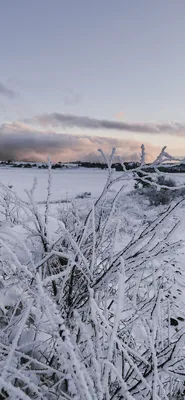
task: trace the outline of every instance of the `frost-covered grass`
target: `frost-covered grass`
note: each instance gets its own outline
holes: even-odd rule
[[[78,169],[66,171],[37,170],[37,179],[33,181],[35,170],[4,169],[0,170],[0,375],[0,399],[43,399],[60,400],[175,399],[179,393],[183,397],[185,352],[184,323],[185,319],[184,224],[184,199],[182,198],[166,207],[150,207],[146,200],[133,193],[133,174],[140,173],[144,182],[152,177],[145,171],[145,151],[142,145],[141,165],[133,173],[124,171],[118,174],[111,170],[115,149],[108,158],[101,152],[108,165],[108,171]],[[164,148],[154,164],[156,168],[169,157]],[[91,198],[78,198],[81,192],[92,192]],[[182,185],[182,174],[176,184]],[[60,202],[67,199],[66,203]]]

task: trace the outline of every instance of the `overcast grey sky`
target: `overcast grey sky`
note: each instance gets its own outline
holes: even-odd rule
[[[184,110],[185,100],[185,56],[184,49],[185,27],[185,0],[153,0],[46,0],[7,0],[0,3],[0,46],[1,52],[0,75],[0,136],[5,130],[10,144],[12,135],[20,142],[20,138],[26,142],[25,148],[29,148],[32,133],[35,140],[30,149],[33,158],[37,144],[36,133],[41,131],[43,135],[54,134],[76,135],[80,137],[86,135],[93,138],[92,152],[95,151],[96,136],[105,138],[112,147],[114,140],[123,141],[118,150],[124,149],[124,141],[135,143],[135,149],[143,141],[147,142],[151,149],[155,152],[157,148],[166,144],[178,154],[185,154],[184,136],[185,132],[184,126],[185,120]],[[90,123],[85,126],[65,122],[59,124],[50,117],[54,114],[70,115],[74,118],[81,116],[93,120],[109,121],[107,125],[100,123],[95,130]],[[127,123],[128,129],[117,129],[114,123],[110,129],[110,121]],[[77,156],[77,150],[71,153],[65,149],[65,158]],[[91,151],[84,146],[80,154],[87,156]],[[49,113],[49,128],[47,119],[45,126],[40,120]],[[149,128],[136,130],[132,129],[135,124],[142,128],[146,123]],[[47,137],[42,135],[43,147],[43,155],[45,158],[44,139],[48,143]],[[22,144],[19,157],[24,157],[24,148]],[[171,129],[171,121],[176,121],[176,128]],[[61,157],[64,157],[64,147],[61,143]],[[156,125],[164,128],[155,133]],[[36,119],[37,127],[31,122]],[[26,133],[29,129],[29,141]],[[24,128],[22,132],[22,125],[24,121]],[[129,156],[134,157],[132,151]],[[60,153],[56,156],[60,159]]]

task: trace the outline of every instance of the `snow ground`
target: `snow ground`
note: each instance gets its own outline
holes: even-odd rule
[[[52,178],[51,201],[58,204],[53,204],[52,208],[53,212],[61,201],[75,199],[76,196],[84,192],[91,192],[91,199],[95,200],[101,193],[106,181],[108,173],[106,170],[81,168],[73,168],[75,169],[52,170]],[[37,202],[45,202],[47,194],[48,178],[48,171],[43,169],[2,168],[0,168],[0,181],[7,186],[11,187],[22,200],[27,200],[27,196],[25,189],[29,191],[32,187],[35,176],[38,182],[34,197]],[[146,199],[141,196],[130,196],[130,192],[133,187],[134,181],[131,179],[125,182],[125,187],[119,201],[119,207],[122,211],[122,215],[119,216],[123,218],[125,225],[130,226],[131,232],[134,227],[139,226],[141,221],[143,223],[156,217],[158,213],[162,212],[164,210],[164,206],[156,207],[149,207]],[[168,177],[172,177],[177,183],[179,185],[185,183],[185,174],[180,173],[176,174],[167,174]],[[120,188],[121,183],[118,183],[110,189],[110,196]],[[123,173],[115,171],[115,177],[118,177]],[[78,200],[79,204],[87,201],[86,199],[82,201]]]
[[[92,197],[96,198],[100,195],[107,178],[107,171],[98,169],[74,168],[75,169],[52,170],[52,201],[60,201],[61,199],[74,198],[79,194],[83,192],[91,192]],[[48,171],[43,169],[4,168],[0,168],[0,182],[6,185],[13,186],[12,190],[17,192],[18,196],[25,200],[28,199],[24,189],[30,190],[33,184],[34,177],[37,176],[38,183],[35,194],[36,201],[43,201],[46,199],[48,180]],[[179,184],[185,183],[185,174],[167,174],[171,177]],[[118,183],[112,190],[116,190],[121,186]],[[120,176],[121,172],[115,172],[115,177]],[[130,182],[127,182],[126,185],[127,187]]]
[[[54,216],[59,208],[59,203],[66,200],[75,199],[78,194],[85,192],[91,192],[91,199],[76,200],[78,207],[83,208],[87,206],[89,202],[96,199],[101,193],[107,178],[108,173],[106,170],[78,168],[73,169],[59,170],[52,170],[52,181],[51,198],[52,202],[58,204],[53,204],[50,213]],[[155,207],[149,206],[146,199],[141,196],[134,196],[129,194],[132,189],[134,180],[125,181],[125,187],[117,205],[119,212],[119,217],[124,233],[124,244],[122,236],[118,241],[117,248],[121,247],[129,241],[132,236],[145,222],[152,221],[160,213],[165,209],[165,206]],[[30,190],[33,184],[35,175],[38,182],[35,194],[35,201],[43,203],[46,201],[48,181],[48,171],[43,169],[0,168],[0,182],[8,186],[12,186],[12,190],[23,200],[27,200],[27,196],[25,189]],[[183,222],[184,220],[185,207],[183,204],[175,213],[173,218],[181,218],[181,223],[176,233],[177,240],[183,236],[184,226]],[[166,174],[175,180],[179,186],[185,182],[185,174]],[[119,189],[121,184],[119,182],[110,189],[110,196]],[[44,205],[39,205],[42,214],[44,211]],[[61,210],[66,209],[67,205],[62,203]],[[121,173],[115,171],[115,177],[119,177]],[[55,231],[55,223],[53,228],[50,230]]]
[[[73,198],[82,192],[91,192],[93,197],[99,197],[107,178],[107,171],[98,169],[74,168],[75,169],[57,170],[52,170],[52,200],[59,200],[69,198]],[[48,181],[48,170],[36,169],[0,168],[0,181],[4,184],[13,186],[12,190],[15,190],[19,197],[25,200],[27,199],[25,189],[30,190],[32,186],[35,175],[38,181],[38,185],[35,194],[36,201],[44,201],[46,197]],[[117,176],[121,173],[115,172],[116,176]]]

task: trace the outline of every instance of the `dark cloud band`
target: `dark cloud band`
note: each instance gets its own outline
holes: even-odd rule
[[[74,135],[61,133],[52,133],[45,130],[44,132],[31,128],[27,125],[19,123],[13,123],[11,124],[4,124],[0,126],[0,160],[5,160],[9,159],[16,160],[30,160],[34,161],[47,160],[47,155],[49,154],[53,161],[72,161],[76,160],[89,161],[102,161],[101,157],[97,151],[98,148],[103,148],[105,152],[109,153],[112,147],[116,147],[120,155],[122,155],[125,160],[138,160],[140,151],[140,143],[133,140],[123,140],[111,138],[95,136]],[[148,149],[152,155],[157,152],[155,147],[150,145]]]
[[[35,119],[36,122],[44,126],[57,126],[73,128],[89,129],[96,130],[100,129],[105,130],[112,130],[132,132],[141,133],[146,133],[161,134],[159,133],[168,134],[176,134],[180,136],[185,135],[185,125],[177,122],[157,123],[131,123],[91,118],[84,116],[78,116],[70,114],[53,113],[51,114],[46,114],[38,116]]]

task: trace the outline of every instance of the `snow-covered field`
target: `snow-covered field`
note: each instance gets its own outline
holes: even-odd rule
[[[52,178],[51,191],[51,200],[50,211],[54,216],[58,215],[60,201],[61,203],[61,211],[66,210],[66,200],[69,202],[74,200],[81,194],[85,192],[91,193],[90,198],[78,199],[75,202],[77,208],[87,211],[100,195],[107,179],[108,171],[99,169],[75,168],[70,169],[56,170],[51,171]],[[121,230],[125,233],[119,237],[115,245],[117,250],[127,244],[135,232],[146,222],[154,220],[165,208],[164,206],[154,207],[149,206],[145,197],[141,196],[130,195],[133,191],[134,181],[130,175],[130,179],[125,181],[124,188],[118,202],[114,218],[118,217],[122,226]],[[34,194],[34,198],[38,204],[41,215],[44,214],[46,198],[47,198],[48,178],[48,171],[43,169],[6,168],[0,168],[0,182],[7,186],[11,187],[11,191],[16,193],[22,200],[28,201],[28,197],[25,190],[31,190],[35,176],[37,179],[37,186]],[[185,174],[180,173],[178,174],[167,174],[167,177],[171,177],[179,185],[185,184]],[[109,191],[110,198],[115,195],[123,183],[116,183]],[[176,231],[176,239],[182,238],[182,222],[179,227]],[[56,224],[50,219],[49,224],[52,234],[57,230]],[[185,219],[185,210],[183,204],[177,213],[181,215],[181,220]],[[114,178],[120,177],[121,173],[114,171]],[[173,218],[176,218],[176,213],[174,213]]]
[[[74,168],[75,169],[52,170],[52,200],[59,200],[68,198],[73,198],[82,192],[91,192],[92,197],[98,197],[100,194],[107,178],[107,171],[98,169]],[[0,182],[4,183],[4,184],[13,186],[12,190],[16,190],[17,194],[22,198],[26,199],[25,189],[30,190],[32,186],[35,175],[38,181],[38,185],[36,189],[35,197],[37,201],[44,201],[46,197],[48,181],[48,174],[47,170],[37,169],[8,168],[7,168],[0,168]],[[116,176],[119,176],[120,172],[115,172]]]
[[[75,198],[79,194],[85,192],[90,192],[93,198],[97,198],[100,194],[103,188],[107,178],[107,170],[84,168],[73,168],[75,169],[52,170],[52,192],[51,197],[52,201],[59,201],[62,199]],[[22,199],[27,199],[25,189],[30,190],[33,184],[34,177],[37,176],[38,185],[35,194],[36,201],[42,201],[46,200],[48,180],[48,174],[47,170],[37,169],[9,168],[0,168],[0,182],[8,186],[12,186],[12,190],[16,192]],[[183,184],[185,181],[185,174],[181,173],[177,174],[167,174],[179,184]],[[119,172],[115,172],[113,176],[117,177],[122,174]],[[120,186],[120,184],[114,185],[114,190],[117,190]],[[128,181],[126,185],[130,185]]]

